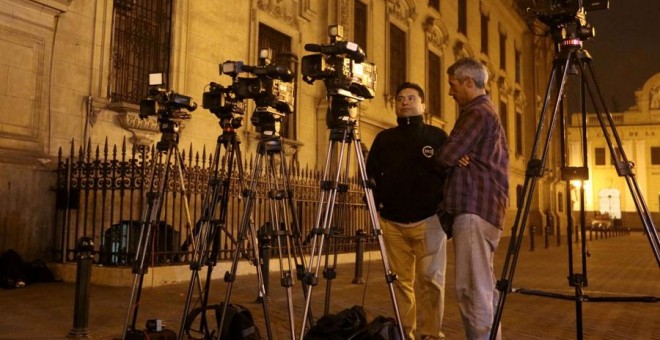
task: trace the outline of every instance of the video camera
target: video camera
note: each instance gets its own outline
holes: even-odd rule
[[[241,61],[226,61],[221,66],[221,73],[232,76],[233,80],[230,90],[239,100],[250,99],[254,100],[258,110],[268,111],[270,112],[269,108],[274,108],[280,114],[289,114],[294,112],[294,92],[293,73],[288,67],[271,63],[271,51],[266,49],[259,51],[259,61],[257,66],[246,65]],[[239,77],[239,73],[250,73],[255,77]]]
[[[163,119],[170,120],[183,120],[191,118],[189,112],[193,111],[197,108],[197,104],[193,101],[191,97],[180,94],[173,91],[168,91],[159,87],[163,83],[162,79],[163,75],[159,73],[149,74],[149,93],[147,98],[140,101],[140,109],[139,118],[144,119],[150,116],[158,116],[159,120]]]
[[[302,57],[301,65],[304,81],[310,84],[319,79],[323,79],[329,96],[340,95],[360,100],[373,98],[375,94],[376,82],[376,66],[372,63],[365,62],[366,56],[363,50],[356,43],[342,40],[343,32],[342,26],[334,25],[329,27],[328,34],[330,38],[330,44],[326,45],[310,44],[305,44],[305,50],[319,53]]]
[[[600,10],[609,8],[609,0],[516,0],[518,6],[522,9],[532,12],[540,21],[552,26],[575,21],[580,19],[579,17],[588,11]]]
[[[212,81],[209,85],[209,91],[203,93],[202,107],[212,112],[220,119],[233,117],[235,115],[243,115],[245,112],[245,105],[244,101],[237,98],[236,94],[232,91],[231,87],[225,87]]]
[[[221,73],[232,76],[233,82],[228,91],[234,94],[237,100],[253,99],[256,106],[255,110],[251,117],[251,122],[259,131],[275,135],[279,133],[279,126],[282,116],[293,113],[295,100],[293,73],[289,67],[271,63],[271,49],[264,49],[259,51],[258,66],[245,65],[242,61],[227,61],[221,64]],[[254,77],[238,77],[242,73],[249,73]]]
[[[521,8],[529,8],[533,10],[541,16],[548,17],[552,17],[571,16],[582,10],[587,11],[606,9],[609,7],[609,1],[597,0],[518,0],[518,3]]]

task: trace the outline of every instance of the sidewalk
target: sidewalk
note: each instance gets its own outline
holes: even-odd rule
[[[584,294],[590,297],[651,296],[660,298],[660,273],[647,238],[640,233],[588,242],[590,256],[587,260],[588,287],[584,288]],[[0,339],[65,339],[73,325],[74,285],[67,283],[41,283],[14,290],[0,290]],[[502,316],[504,339],[576,339],[576,305],[575,301],[511,293],[507,297]],[[660,302],[649,303],[633,302],[583,302],[582,314],[584,339],[660,339]],[[382,261],[365,258],[364,275],[367,283],[362,285],[353,284],[354,264],[342,264],[337,267],[337,279],[333,280],[329,310],[333,313],[356,304],[363,304],[370,315],[394,315],[388,287],[385,283]],[[530,289],[574,296],[574,289],[568,286],[568,255],[566,243],[559,247],[553,245],[544,250],[542,244],[530,253],[527,239],[520,252],[512,287]],[[123,330],[131,288],[95,286],[91,286],[91,303],[89,315],[90,339],[108,339],[119,338]],[[162,319],[167,326],[178,333],[189,283],[143,289],[138,324],[141,328],[147,319]],[[274,339],[290,339],[290,334],[285,289],[280,286],[280,273],[274,270],[270,276],[269,314]],[[256,275],[238,276],[233,287],[231,302],[246,306],[253,314],[263,337],[266,335],[262,305],[256,302]],[[447,339],[465,339],[454,296],[453,251],[449,242],[448,278],[444,329]],[[312,308],[316,320],[322,313],[325,297],[325,280],[321,278],[313,291]],[[300,282],[291,288],[296,328],[300,327],[304,303]],[[211,286],[210,304],[224,301],[226,283],[220,280],[213,280]],[[509,242],[508,238],[502,240],[497,252],[496,275],[499,278]],[[580,272],[579,245],[574,245],[575,271]]]

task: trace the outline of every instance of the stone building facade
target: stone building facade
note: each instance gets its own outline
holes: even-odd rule
[[[201,107],[202,96],[211,81],[228,86],[231,78],[219,74],[219,64],[227,60],[240,60],[251,65],[257,64],[261,33],[271,32],[289,42],[288,50],[298,61],[306,54],[305,43],[328,44],[328,25],[342,24],[346,40],[359,40],[364,46],[368,61],[376,64],[378,77],[375,98],[363,101],[359,109],[360,135],[367,148],[379,130],[395,125],[394,100],[395,80],[406,80],[421,83],[433,105],[425,120],[450,132],[457,115],[457,106],[448,95],[446,68],[458,58],[468,55],[482,60],[491,74],[488,89],[506,127],[511,153],[511,202],[506,225],[512,225],[534,135],[541,103],[554,53],[554,44],[549,38],[533,34],[513,0],[453,0],[449,1],[407,0],[175,0],[171,1],[143,0],[0,0],[0,148],[0,196],[6,198],[0,209],[0,249],[17,248],[26,258],[47,257],[54,236],[52,228],[55,206],[54,169],[60,147],[66,155],[70,148],[96,148],[104,143],[148,146],[159,139],[158,125],[152,120],[139,120],[137,104],[113,100],[119,59],[114,49],[118,43],[118,14],[146,4],[171,3],[170,45],[168,51],[168,88],[192,97]],[[285,143],[288,160],[296,167],[322,168],[328,141],[325,89],[321,81],[305,84],[297,68],[295,116],[290,119]],[[181,129],[181,145],[196,151],[214,149],[220,130],[217,117],[199,107]],[[533,200],[530,223],[541,226],[546,210],[561,221],[555,197],[563,190],[552,173],[540,180]],[[239,131],[246,153],[254,153],[258,134],[249,122],[252,106],[248,106],[243,126]],[[129,52],[139,50],[143,45],[123,47]]]

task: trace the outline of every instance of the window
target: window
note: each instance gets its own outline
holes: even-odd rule
[[[507,37],[504,33],[500,32],[499,52],[500,56],[500,69],[502,70],[506,70],[506,41]]]
[[[560,192],[558,194],[558,212],[563,212],[564,203],[563,194],[564,193]]]
[[[515,52],[515,82],[519,84],[521,83],[521,54],[520,50],[516,49]]]
[[[508,140],[508,131],[507,124],[508,126],[507,118],[507,114],[508,108],[506,103],[501,101],[500,103],[499,110],[500,117],[501,123],[505,132],[505,135]]]
[[[463,35],[467,36],[467,0],[458,0],[458,32],[463,34]]]
[[[523,153],[523,134],[522,119],[522,115],[519,111],[518,113],[517,111],[515,121],[516,135],[515,139],[516,139],[515,147],[516,155],[522,155]]]
[[[429,0],[428,6],[438,11],[440,10],[439,5],[440,7],[440,1],[438,0]]]
[[[272,53],[272,62],[279,65],[287,66],[295,74],[293,79],[297,79],[296,73],[297,71],[297,57],[291,53],[291,38],[288,36],[264,24],[259,24],[259,38],[258,43],[259,49],[271,49]],[[280,132],[281,136],[290,139],[297,139],[295,105],[294,107],[294,113],[284,116],[281,121]],[[294,99],[297,99],[297,84],[294,88]]]
[[[390,24],[390,62],[389,66],[390,70],[389,85],[389,90],[392,96],[396,95],[395,92],[399,85],[407,80],[406,70],[407,61],[406,50],[406,36],[404,31],[400,29],[394,24]]]
[[[354,42],[358,44],[366,53],[367,47],[367,30],[368,24],[367,5],[362,2],[358,0],[355,0],[354,3]]]
[[[439,117],[441,117],[441,99],[442,95],[441,90],[442,77],[441,64],[441,57],[431,51],[428,51],[428,74],[427,83],[428,85],[426,99],[426,107],[429,114]]]
[[[170,67],[172,12],[172,2],[161,0],[115,0],[113,15],[112,64],[109,91],[110,101],[138,104],[148,94],[149,80],[149,73],[163,73],[163,87],[168,87]]]
[[[651,147],[651,164],[654,165],[660,165],[660,147]]]
[[[488,55],[488,48],[489,50],[488,42],[489,38],[488,31],[489,17],[483,13],[481,13],[481,52],[486,55]]]
[[[594,164],[598,166],[602,166],[606,165],[606,157],[605,148],[600,147],[596,147],[598,148],[595,148],[595,153]]]
[[[523,186],[521,185],[517,185],[516,188],[516,196],[517,208],[522,208],[524,202],[523,201],[524,197]]]

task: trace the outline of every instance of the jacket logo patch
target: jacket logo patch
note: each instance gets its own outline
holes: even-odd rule
[[[422,153],[425,157],[430,158],[432,157],[434,153],[434,149],[430,146],[427,145],[422,148]]]

